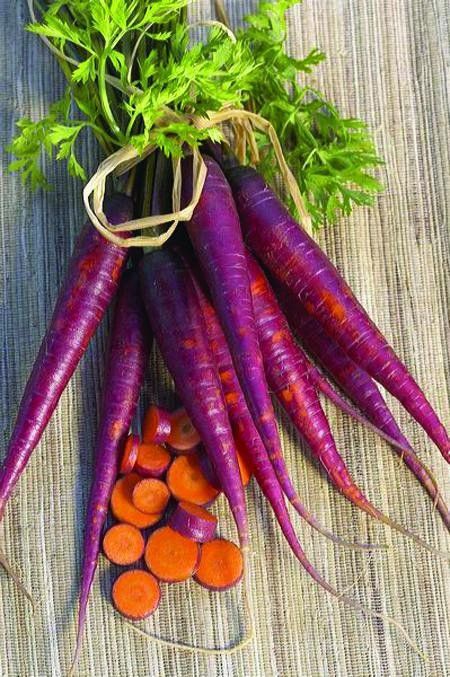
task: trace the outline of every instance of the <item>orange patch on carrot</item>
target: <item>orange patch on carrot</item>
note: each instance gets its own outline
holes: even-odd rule
[[[285,335],[285,331],[283,330],[278,330],[280,331],[276,331],[272,336],[272,342],[275,343],[276,343],[282,339]]]
[[[330,314],[337,320],[343,320],[345,316],[345,309],[342,305],[331,292],[324,290],[322,293],[322,298],[324,302],[325,306]]]
[[[226,402],[228,405],[232,405],[236,404],[239,400],[239,394],[236,392],[226,393],[225,398]]]
[[[110,437],[114,439],[115,438],[121,433],[122,425],[121,421],[115,420],[111,425],[109,431]]]
[[[222,382],[230,382],[233,378],[233,374],[231,370],[225,370],[221,372],[220,373],[220,377]]]
[[[196,343],[197,342],[193,339],[187,339],[183,341],[183,346],[188,349],[191,349],[195,347]]]
[[[280,395],[284,401],[288,402],[292,401],[293,397],[293,396],[292,392],[290,388],[286,388],[281,391]]]
[[[251,292],[253,296],[259,295],[265,291],[265,288],[264,281],[260,279],[258,279],[251,283]]]

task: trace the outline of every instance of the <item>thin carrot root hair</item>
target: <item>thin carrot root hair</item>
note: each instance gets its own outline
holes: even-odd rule
[[[243,635],[237,642],[227,647],[204,647],[176,641],[161,637],[154,634],[139,627],[135,624],[125,619],[123,621],[133,631],[147,640],[155,643],[164,646],[177,650],[185,651],[192,654],[213,655],[228,655],[236,653],[243,650],[253,641],[255,634],[254,626],[255,627],[249,575],[249,545],[245,545],[240,548],[243,556],[242,598],[245,623]]]
[[[379,437],[384,440],[390,445],[401,452],[399,457],[401,461],[404,461],[404,456],[412,451],[400,443],[372,422],[363,414],[358,411],[355,406],[346,401],[329,383],[324,376],[313,385],[333,404],[335,408],[341,411],[354,420],[358,422],[364,427],[372,431]]]
[[[355,498],[351,496],[350,492],[340,492],[356,507],[362,510],[378,521],[388,526],[402,535],[408,538],[421,547],[443,559],[446,561],[450,561],[450,553],[444,552],[429,544],[421,538],[383,513],[378,509],[367,499],[359,497]]]
[[[327,382],[321,379],[316,384],[320,392],[338,409],[361,424],[368,429],[372,431],[379,437],[384,440],[392,447],[396,449],[400,452],[396,457],[399,465],[403,467],[405,463],[405,456],[413,454],[416,463],[425,473],[436,491],[433,501],[433,512],[437,509],[439,502],[443,500],[441,491],[438,483],[432,471],[419,458],[412,448],[406,447],[390,436],[369,420],[354,407],[340,396]]]
[[[7,574],[12,579],[19,590],[21,591],[31,604],[33,613],[35,612],[36,608],[36,604],[34,599],[30,592],[25,585],[21,580],[19,575],[12,564],[8,560],[4,552],[0,550],[0,564],[3,568]]]
[[[423,660],[427,661],[428,659],[426,655],[411,638],[400,622],[388,615],[377,611],[356,601],[347,595],[346,592],[339,593],[332,585],[327,582],[311,563],[303,550],[300,546],[295,553],[296,558],[304,569],[317,584],[331,595],[335,599],[358,611],[362,612],[373,618],[377,618],[397,628],[407,643]],[[353,584],[347,590],[351,589],[355,585]]]
[[[406,642],[419,657],[426,662],[430,661],[427,654],[415,643],[401,623],[394,618],[381,612],[378,612],[357,602],[344,594],[340,594],[336,591],[332,592],[330,589],[326,588],[334,597],[338,601],[342,602],[348,606],[368,615],[373,618],[377,618],[390,625],[396,628],[403,637]]]
[[[292,497],[287,496],[287,498],[297,513],[313,528],[319,533],[337,545],[356,551],[362,551],[385,550],[389,547],[385,544],[379,544],[352,542],[346,540],[336,535],[321,525],[318,521],[307,509],[300,500],[298,496]]]
[[[379,513],[378,520],[382,523],[388,526],[402,535],[408,538],[421,547],[445,561],[450,562],[450,553],[441,550],[431,545],[412,532],[382,513]]]

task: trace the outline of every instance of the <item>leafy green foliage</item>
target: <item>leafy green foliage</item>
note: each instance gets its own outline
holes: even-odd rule
[[[65,95],[59,102],[52,105],[48,116],[37,122],[24,118],[17,123],[20,133],[12,142],[8,149],[16,158],[9,166],[10,171],[19,171],[24,183],[29,182],[33,190],[38,187],[48,188],[49,185],[42,170],[42,154],[46,153],[50,158],[56,151],[56,159],[67,161],[69,173],[82,179],[86,178],[84,170],[76,158],[74,145],[80,132],[87,124],[83,121],[76,121],[70,118],[70,93],[68,89]]]
[[[189,0],[52,0],[42,6],[40,20],[28,28],[51,43],[69,83],[66,97],[52,107],[45,119],[35,122],[25,119],[18,123],[19,133],[9,148],[16,159],[10,164],[33,188],[47,185],[42,166],[42,156],[46,154],[67,161],[69,173],[84,179],[85,173],[76,157],[76,143],[82,129],[90,126],[107,154],[126,143],[132,143],[139,151],[152,142],[168,156],[180,156],[186,144],[194,148],[207,139],[222,140],[220,129],[198,129],[191,122],[193,116],[205,116],[226,106],[253,110],[269,120],[277,131],[288,162],[297,179],[315,226],[334,221],[340,212],[349,213],[355,204],[370,204],[380,185],[368,171],[380,162],[369,134],[361,121],[341,117],[337,109],[319,92],[302,81],[326,57],[315,48],[303,59],[293,58],[285,52],[286,12],[297,0],[261,1],[257,12],[246,19],[247,26],[238,32],[236,43],[221,28],[212,28],[203,42],[192,45],[186,19],[186,9]],[[275,179],[277,167],[272,147],[264,134],[256,133],[261,156],[260,168],[269,182]]]
[[[257,13],[246,18],[248,28],[239,32],[239,41],[250,48],[261,68],[255,71],[256,77],[250,97],[252,108],[270,121],[276,129],[288,163],[296,178],[315,227],[327,222],[333,223],[341,212],[349,215],[354,205],[372,205],[374,194],[381,190],[381,185],[368,171],[381,163],[365,124],[359,120],[342,117],[336,108],[319,92],[310,86],[299,84],[297,76],[310,73],[326,56],[315,48],[303,59],[294,59],[285,53],[286,24],[285,11],[297,2],[291,0],[280,0],[276,2],[262,2]],[[257,135],[262,158],[260,168],[269,181],[275,180],[276,164],[272,147],[264,135]]]

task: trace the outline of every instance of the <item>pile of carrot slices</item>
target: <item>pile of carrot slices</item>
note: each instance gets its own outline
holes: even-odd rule
[[[217,518],[207,509],[222,492],[211,465],[202,450],[199,436],[183,408],[170,413],[152,404],[147,411],[142,426],[142,440],[131,432],[125,442],[117,480],[112,493],[110,507],[116,523],[107,530],[103,539],[103,552],[111,563],[128,568],[117,577],[112,588],[112,600],[116,610],[129,620],[136,621],[143,620],[156,611],[161,599],[161,583],[183,582],[191,578],[207,589],[215,591],[227,590],[238,583],[243,573],[243,557],[240,549],[234,542],[216,536]],[[243,486],[249,485],[251,474],[242,457],[238,458]]]

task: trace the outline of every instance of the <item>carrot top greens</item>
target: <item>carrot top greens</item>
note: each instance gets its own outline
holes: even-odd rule
[[[209,26],[202,41],[192,45],[192,28],[188,23],[187,10],[190,0],[73,0],[56,0],[42,5],[28,1],[36,15],[28,29],[42,37],[57,58],[68,81],[68,87],[62,99],[51,106],[48,115],[37,122],[24,118],[17,123],[19,132],[9,147],[15,158],[9,168],[19,172],[32,188],[48,187],[42,156],[46,154],[66,161],[69,173],[86,181],[86,172],[76,155],[76,143],[81,132],[91,128],[106,155],[129,143],[141,151],[152,142],[168,156],[180,157],[186,144],[193,148],[208,139],[215,141],[223,139],[223,131],[217,127],[202,128],[191,123],[194,117],[205,117],[226,107],[235,109],[246,108],[265,117],[276,129],[288,163],[295,176],[315,226],[335,221],[339,212],[350,213],[354,204],[370,204],[381,184],[367,171],[381,163],[363,121],[343,118],[325,96],[298,78],[309,73],[326,57],[315,48],[302,60],[285,54],[286,10],[296,4],[296,0],[261,2],[256,13],[247,17],[245,27],[237,31],[235,38],[220,26]],[[259,168],[270,183],[276,178],[277,166],[271,142],[263,132],[256,132],[259,155]]]

